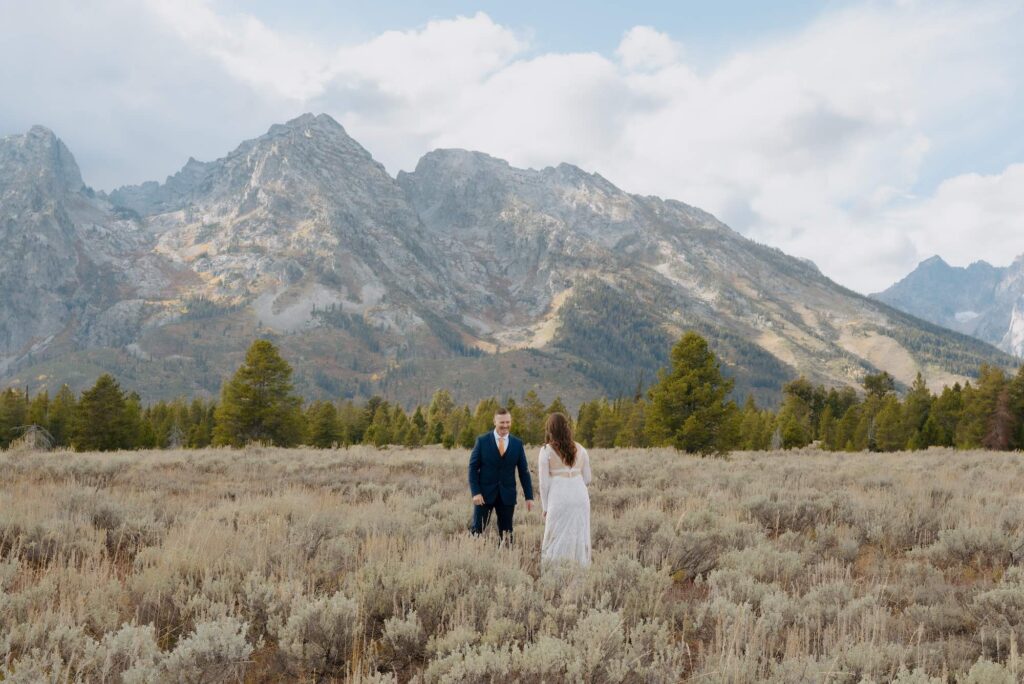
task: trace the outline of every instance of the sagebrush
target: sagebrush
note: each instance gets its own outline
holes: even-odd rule
[[[1024,625],[1024,569],[1016,567],[1024,525],[1024,461],[1016,454],[940,450],[903,454],[837,454],[803,451],[734,454],[730,459],[698,459],[667,450],[592,450],[593,568],[539,568],[542,517],[518,507],[514,547],[499,549],[494,533],[471,539],[465,453],[440,449],[283,450],[254,447],[241,450],[0,454],[0,676],[5,681],[161,682],[165,681],[672,682],[1012,682],[1024,675],[1018,652]]]

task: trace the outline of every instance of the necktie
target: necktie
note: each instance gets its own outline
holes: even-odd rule
[[[498,445],[499,452],[500,456],[504,455],[506,449],[505,444],[505,438],[499,436]]]

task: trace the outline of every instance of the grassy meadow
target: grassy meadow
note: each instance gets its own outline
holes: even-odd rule
[[[1015,565],[1017,545],[1024,537],[1024,462],[1018,454],[937,450],[891,454],[836,454],[811,451],[737,453],[726,459],[700,459],[665,450],[591,450],[594,566],[586,571],[539,567],[542,514],[517,507],[515,547],[498,549],[495,529],[478,540],[465,533],[470,514],[465,451],[434,449],[252,449],[89,453],[0,452],[0,678],[5,682],[389,682],[903,682],[1018,682],[1024,674],[1024,567]]]

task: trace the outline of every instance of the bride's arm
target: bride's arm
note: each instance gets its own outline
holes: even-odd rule
[[[546,512],[547,508],[548,495],[550,488],[549,456],[546,447],[542,446],[539,453],[538,460],[538,476],[542,510]]]
[[[592,478],[592,473],[590,463],[589,455],[585,448],[581,445],[579,445],[581,460],[582,475],[585,485],[590,485]]]

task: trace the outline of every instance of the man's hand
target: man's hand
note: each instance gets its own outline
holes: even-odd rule
[[[534,503],[532,499],[527,499],[526,502],[526,507],[528,512],[532,511],[533,505]]]
[[[473,496],[472,500],[474,505],[483,505],[484,503],[484,497],[480,494]]]

